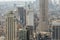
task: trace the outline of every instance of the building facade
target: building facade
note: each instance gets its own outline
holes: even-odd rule
[[[56,21],[52,21],[52,27],[51,25],[52,33],[51,36],[52,34],[52,39],[55,40],[60,40],[60,20],[54,20]]]
[[[0,36],[0,40],[5,40],[5,36]]]
[[[18,13],[20,17],[20,22],[23,26],[26,25],[26,9],[23,8],[25,7],[17,7],[18,9]]]
[[[33,36],[34,26],[34,14],[33,10],[30,6],[29,4],[28,7],[26,15],[26,26],[28,30],[26,30],[30,33],[28,33],[29,39],[28,37],[29,40],[33,40]]]
[[[18,32],[18,40],[27,40],[27,31],[24,29],[20,28]]]
[[[16,38],[17,34],[17,25],[16,18],[13,13],[14,12],[11,12],[7,14],[6,21],[6,40],[17,40],[17,36]]]
[[[40,9],[40,13],[39,16],[40,14],[39,21],[40,19],[39,23],[39,26],[37,30],[40,32],[47,32],[48,30],[48,0],[40,0],[39,3]]]

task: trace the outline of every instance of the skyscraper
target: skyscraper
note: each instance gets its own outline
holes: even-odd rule
[[[16,40],[17,32],[17,27],[16,16],[15,17],[12,11],[11,12],[7,14],[6,21],[6,40]]]
[[[23,26],[26,25],[26,9],[25,11],[24,7],[18,7],[18,13],[20,17],[20,22]]]
[[[34,24],[34,13],[32,8],[30,6],[32,5],[28,5],[28,7],[26,15],[26,26],[28,30],[27,29],[28,32],[26,33],[30,35],[27,35],[30,37],[27,39],[32,40],[33,40],[33,36]]]
[[[40,3],[39,7],[40,5],[40,18],[39,27],[38,28],[40,32],[42,31],[43,32],[47,32],[48,30],[48,0],[40,0],[39,4]]]

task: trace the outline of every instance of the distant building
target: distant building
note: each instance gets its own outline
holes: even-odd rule
[[[5,40],[5,37],[4,36],[0,36],[0,40]]]
[[[34,13],[32,8],[30,8],[30,5],[28,5],[29,9],[27,9],[26,18],[26,27],[28,28],[29,34],[29,38],[27,39],[32,40],[33,40],[33,36],[34,24]]]
[[[37,40],[42,40],[42,36],[39,32],[39,34],[37,34]]]
[[[16,16],[15,17],[12,11],[11,12],[7,14],[6,21],[6,40],[17,40],[17,27]]]
[[[3,17],[1,15],[0,18],[0,36],[3,35],[5,35],[5,22]]]
[[[37,31],[42,32],[48,32],[48,0],[39,0],[39,4],[40,8],[39,7],[40,11],[40,15],[39,13],[40,17],[39,18],[40,22],[39,20],[39,26],[37,30]]]
[[[27,30],[20,28],[18,31],[18,40],[27,40]]]
[[[30,8],[27,10],[26,17],[26,26],[34,26],[34,13],[32,8]],[[28,4],[28,6],[29,6],[29,5]]]
[[[56,21],[52,21],[52,27],[51,25],[52,33],[51,36],[52,34],[52,39],[55,40],[60,40],[60,20],[54,20]]]
[[[17,11],[18,9],[18,14],[20,17],[20,22],[23,26],[26,25],[26,9],[23,8],[25,7],[16,7],[18,8]]]
[[[36,28],[37,28],[39,23],[39,19],[37,14],[34,14],[34,29],[36,32]]]
[[[4,28],[2,27],[0,27],[0,36],[4,34]]]

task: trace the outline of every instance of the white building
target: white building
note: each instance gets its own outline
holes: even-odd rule
[[[27,10],[26,19],[26,25],[29,26],[34,26],[34,15],[33,10]]]
[[[30,34],[28,34],[30,38],[29,39],[29,40],[33,40],[33,35],[34,23],[34,14],[32,9],[30,7],[27,11],[26,16],[26,26],[27,26],[29,30],[28,29],[29,33]]]

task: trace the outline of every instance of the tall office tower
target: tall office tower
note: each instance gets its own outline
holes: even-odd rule
[[[26,9],[25,11],[24,7],[18,7],[18,13],[20,17],[20,22],[24,27],[26,24]]]
[[[26,25],[29,32],[28,35],[29,33],[29,38],[27,39],[32,40],[33,40],[33,35],[34,23],[34,14],[33,9],[29,6],[31,5],[28,5],[29,9],[27,10],[26,17]]]
[[[6,40],[17,40],[17,27],[16,16],[15,17],[12,11],[11,12],[7,14],[6,21]]]
[[[48,30],[48,0],[40,0],[39,4],[40,2],[40,20],[38,29],[40,29],[37,31],[42,32],[47,32]]]

